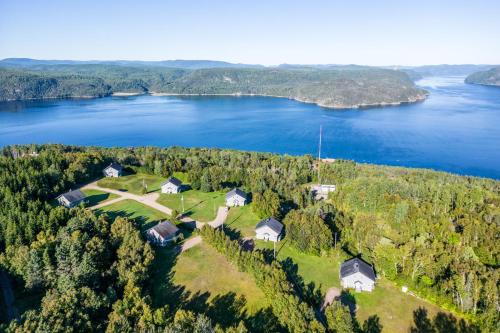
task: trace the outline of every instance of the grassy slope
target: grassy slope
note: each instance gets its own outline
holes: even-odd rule
[[[252,204],[250,204],[242,207],[231,207],[225,225],[233,229],[240,231],[242,237],[250,237],[255,235],[255,228],[256,224],[261,220],[252,210]]]
[[[142,173],[136,173],[138,174],[129,175],[117,178],[104,178],[98,181],[99,186],[113,189],[127,191],[136,194],[140,194],[143,184],[143,180],[147,186],[148,192],[154,192],[160,190],[160,185],[165,179],[155,175],[146,174]]]
[[[250,315],[269,305],[263,293],[255,284],[251,277],[245,273],[238,272],[237,268],[230,264],[224,257],[209,246],[203,243],[198,246],[191,249],[181,254],[173,270],[174,272],[173,280],[176,284],[185,286],[191,293],[207,294],[209,303],[217,297],[233,293],[239,296],[242,295],[245,300],[244,308]]]
[[[413,323],[413,311],[420,307],[425,307],[428,311],[429,317],[432,318],[438,311],[444,311],[437,306],[409,295],[402,293],[399,288],[389,281],[383,278],[378,280],[375,290],[371,293],[353,293],[357,306],[356,317],[361,323],[370,316],[377,315],[380,319],[384,332],[406,332]],[[277,247],[278,255],[278,259],[283,260],[289,257],[298,265],[298,274],[303,277],[306,283],[313,282],[320,287],[323,294],[331,287],[335,287],[340,288],[339,269],[341,260],[338,256],[326,257],[318,257],[301,253],[288,245],[285,240]],[[256,248],[273,248],[272,242],[257,241]]]
[[[157,201],[161,204],[178,211],[178,212],[182,212],[181,196],[184,198],[185,213],[194,219],[204,222],[210,221],[215,218],[218,207],[225,205],[225,192],[211,192],[207,193],[195,190],[189,190],[178,194],[161,194],[159,199]]]
[[[145,230],[151,227],[160,220],[168,218],[168,216],[162,213],[140,203],[134,200],[129,200],[127,199],[101,208],[96,212],[101,213],[106,213],[112,220],[118,216],[131,218],[135,220],[141,226],[141,230]]]
[[[119,197],[115,194],[109,193],[97,190],[89,189],[85,190],[83,190],[84,193],[88,202],[87,206],[91,207],[109,200],[111,200]]]

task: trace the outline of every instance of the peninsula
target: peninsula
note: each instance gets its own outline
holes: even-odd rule
[[[415,86],[407,74],[401,71],[373,67],[355,66],[336,66],[321,68],[303,66],[285,67],[262,67],[246,65],[219,63],[214,68],[213,62],[207,62],[197,65],[190,61],[183,67],[181,62],[146,62],[111,62],[103,63],[57,62],[18,60],[7,59],[0,62],[0,101],[57,98],[94,98],[115,95],[147,94],[162,95],[256,95],[288,98],[329,108],[339,109],[391,105],[416,102],[426,98],[427,92]]]

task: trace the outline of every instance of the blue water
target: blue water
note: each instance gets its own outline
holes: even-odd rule
[[[430,168],[452,172],[500,179],[500,88],[465,85],[462,77],[437,77],[419,81],[418,84],[430,91],[430,97],[425,102],[402,106],[357,110],[336,111],[290,100],[265,97],[158,97],[149,96],[120,97],[86,100],[61,100],[0,103],[0,145],[32,143],[55,143],[108,146],[172,146],[220,147],[294,154],[317,154],[319,126],[323,124],[323,156],[350,159],[360,162]]]

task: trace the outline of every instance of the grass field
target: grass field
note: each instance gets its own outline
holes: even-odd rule
[[[237,268],[228,262],[223,255],[220,254],[207,244],[201,243],[200,245],[189,250],[181,254],[174,268],[174,282],[178,284],[183,285],[189,290],[204,293],[210,293],[209,301],[213,300],[217,295],[221,296],[229,293],[233,293],[244,296],[246,303],[244,307],[249,313],[254,313],[258,310],[268,305],[264,295],[260,289],[256,286],[251,276],[245,273],[238,272]]]
[[[240,231],[242,237],[250,237],[255,235],[255,228],[256,224],[260,221],[259,217],[252,211],[252,204],[251,204],[240,207],[231,207],[226,221],[224,225],[234,229]]]
[[[392,283],[383,278],[378,280],[374,291],[370,293],[357,293],[353,292],[357,310],[356,317],[361,324],[369,317],[373,315],[378,316],[383,327],[383,332],[407,332],[413,323],[413,311],[422,306],[428,310],[429,318],[433,317],[438,312],[444,310],[435,305],[407,294],[402,293],[400,289]],[[287,244],[286,240],[281,242],[276,246],[278,260],[283,260],[290,257],[298,267],[298,274],[303,278],[306,283],[313,282],[320,287],[323,294],[331,287],[336,287],[341,289],[339,276],[340,258],[334,255],[331,257],[318,257],[301,253]],[[273,243],[271,242],[257,241],[255,247],[273,249]]]
[[[178,194],[160,194],[160,197],[157,201],[161,204],[173,209],[181,213],[183,212],[181,198],[184,197],[184,202],[185,214],[196,220],[203,222],[207,222],[212,220],[215,218],[218,207],[225,205],[225,192],[209,192],[207,193],[195,190],[189,190]]]
[[[159,190],[162,182],[166,180],[160,177],[159,176],[141,173],[129,175],[116,178],[103,178],[96,183],[100,186],[117,190],[126,191],[136,194],[141,194],[141,190],[143,186],[143,181],[147,186],[148,192],[154,192]]]
[[[109,200],[114,199],[119,197],[115,194],[113,194],[97,190],[89,189],[83,190],[83,191],[86,196],[87,204],[87,206],[91,207]]]
[[[106,213],[112,220],[118,216],[131,218],[135,220],[140,226],[142,231],[143,231],[151,227],[155,224],[160,220],[166,219],[168,216],[154,209],[144,205],[134,200],[129,200],[127,199],[101,208],[96,211],[99,213]]]

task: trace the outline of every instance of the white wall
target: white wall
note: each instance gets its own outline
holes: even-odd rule
[[[234,207],[237,206],[244,206],[246,201],[247,200],[238,196],[232,196],[232,197],[226,200],[226,206]]]
[[[109,177],[119,177],[120,175],[121,174],[117,170],[107,167],[109,168],[104,169],[103,174],[104,172],[104,176]]]
[[[179,193],[180,191],[180,187],[175,186],[174,184],[168,183],[162,186],[161,187],[161,192],[164,193]]]
[[[345,288],[349,288],[356,289],[356,282],[359,282],[361,285],[361,290],[364,291],[372,291],[374,287],[375,282],[373,281],[369,278],[359,272],[348,276],[341,279],[341,283],[344,289]]]
[[[280,239],[280,235],[273,231],[273,230],[266,226],[267,227],[262,227],[257,230],[256,231],[256,239],[267,240],[275,242],[278,242]]]

